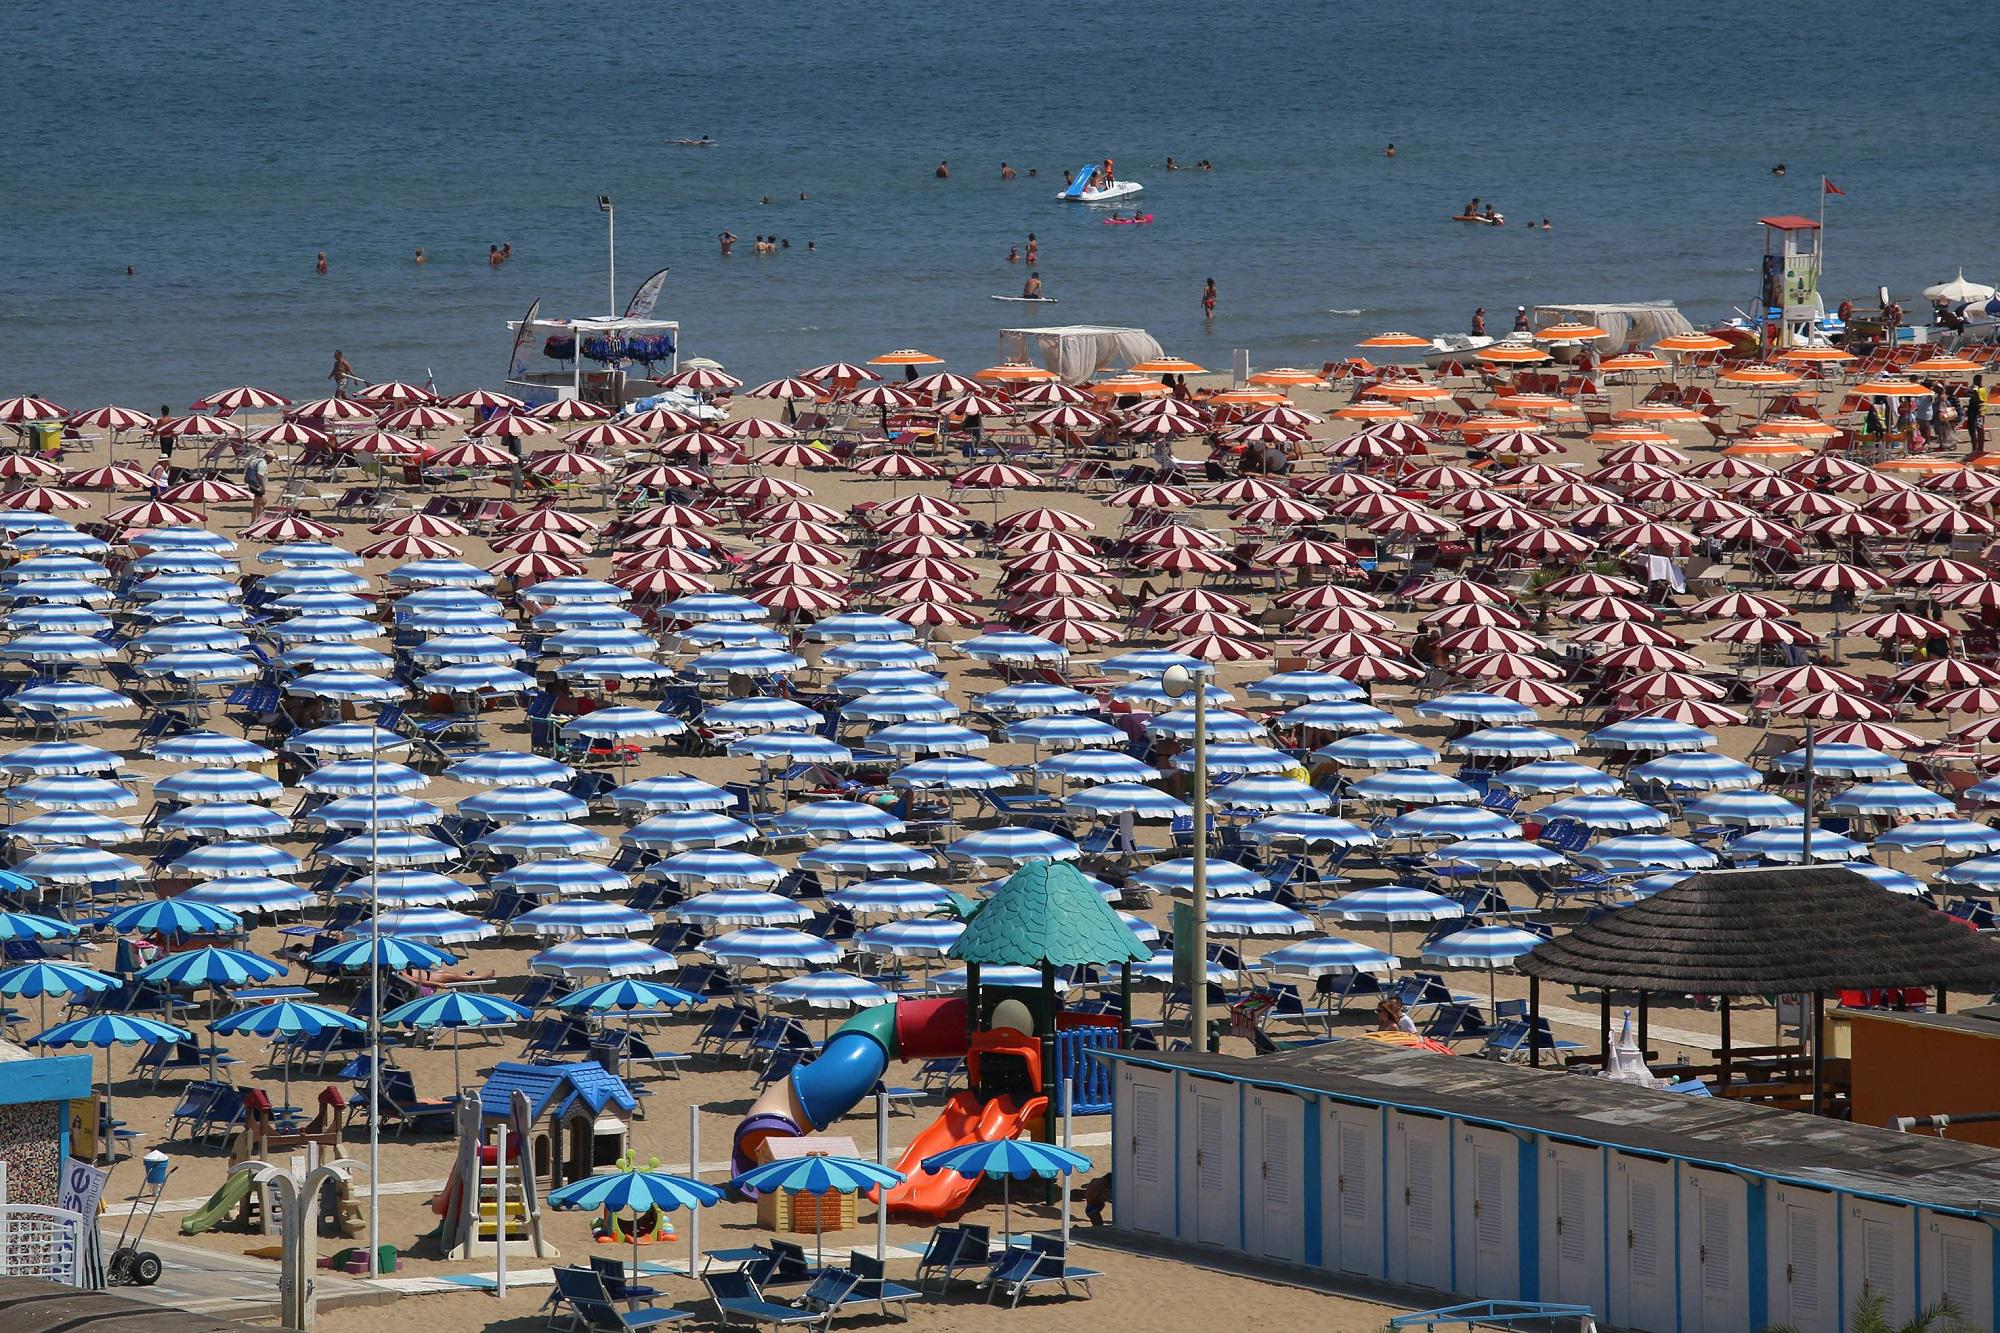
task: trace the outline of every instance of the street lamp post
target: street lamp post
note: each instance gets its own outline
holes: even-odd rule
[[[598,208],[607,215],[609,274],[609,306],[607,312],[608,317],[616,318],[618,314],[615,254],[615,210],[611,197],[607,194],[599,194],[597,198]]]
[[[1188,927],[1193,939],[1184,952],[1192,958],[1193,975],[1189,979],[1189,1022],[1192,1048],[1198,1052],[1207,1050],[1208,1010],[1206,990],[1207,936],[1207,857],[1208,787],[1206,719],[1206,670],[1175,664],[1162,675],[1162,688],[1170,698],[1181,699],[1192,689],[1194,696],[1194,732],[1190,798],[1193,819],[1192,880]]]

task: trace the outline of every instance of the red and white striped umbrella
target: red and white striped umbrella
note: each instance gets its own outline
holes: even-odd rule
[[[817,384],[842,384],[851,385],[864,381],[879,381],[883,376],[865,366],[852,363],[836,362],[800,370],[797,378]]]
[[[1962,537],[1991,535],[2000,528],[1993,520],[1980,515],[1958,510],[1950,510],[1922,517],[1908,524],[1905,530],[1910,536],[1933,542],[1948,542]]]
[[[426,388],[399,381],[388,381],[365,386],[354,395],[356,399],[376,407],[403,407],[434,402],[437,396]]]
[[[679,434],[704,428],[704,422],[695,416],[664,407],[655,407],[626,418],[621,424],[651,436]]]
[[[1542,457],[1566,452],[1566,446],[1542,433],[1518,429],[1488,432],[1469,445],[1491,455],[1526,457]]]
[[[292,400],[274,392],[251,386],[239,386],[208,395],[194,405],[198,409],[218,410],[231,412],[249,409],[270,409],[289,405]]]
[[[1483,692],[1540,709],[1562,709],[1579,707],[1583,699],[1577,692],[1559,684],[1527,679],[1514,679],[1496,682],[1483,686]]]
[[[801,378],[781,378],[757,386],[745,392],[745,397],[775,400],[810,401],[817,399],[821,392],[819,386]]]
[[[1606,543],[1611,546],[1640,551],[1678,555],[1686,555],[1699,547],[1700,541],[1693,533],[1661,523],[1638,523],[1607,534]]]
[[[144,472],[131,466],[114,464],[71,472],[64,477],[64,486],[85,489],[101,489],[106,490],[143,488],[150,484],[151,478]]]
[[[181,483],[162,492],[160,498],[168,503],[193,505],[243,501],[251,498],[251,492],[243,486],[214,479],[203,478]]]
[[[503,412],[495,415],[469,428],[466,435],[475,439],[503,438],[508,439],[523,439],[553,433],[554,427],[549,423],[524,412]]]
[[[1688,462],[1687,455],[1660,442],[1640,441],[1617,446],[1604,452],[1599,459],[1600,465],[1614,467],[1632,463],[1637,463],[1663,467],[1678,467]]]
[[[583,559],[592,550],[592,543],[563,532],[540,530],[527,530],[504,534],[491,540],[490,544],[494,550],[515,553],[529,553],[548,554],[571,559]]]
[[[299,541],[330,541],[340,536],[341,530],[332,524],[295,514],[277,516],[265,519],[244,529],[243,536],[254,541],[281,543]]]
[[[1453,663],[1449,668],[1453,674],[1477,679],[1498,680],[1520,678],[1554,681],[1561,677],[1561,669],[1544,660],[1524,653],[1505,651],[1496,651],[1469,657]]]
[[[1287,445],[1306,442],[1311,436],[1306,430],[1273,422],[1248,422],[1222,432],[1218,439],[1232,445]]]
[[[810,497],[813,493],[810,487],[792,480],[765,475],[740,478],[717,487],[717,494],[730,498],[760,504],[776,500]]]
[[[1646,504],[1676,504],[1714,498],[1714,493],[1707,487],[1678,476],[1673,476],[1633,487],[1626,493],[1629,501]]]
[[[1595,549],[1595,544],[1576,534],[1553,527],[1514,534],[1504,539],[1496,545],[1496,551],[1505,554],[1526,557],[1537,560],[1575,560],[1591,554]]]
[[[1054,552],[1059,552],[1097,560],[1097,548],[1086,538],[1076,534],[1043,530],[1045,531],[1001,533],[997,535],[996,544],[1010,553],[1010,562],[1023,556]]]
[[[1254,637],[1261,632],[1258,626],[1241,616],[1219,611],[1192,611],[1162,618],[1151,627],[1160,634],[1180,637],[1206,635],[1218,635],[1234,637]]]
[[[1980,744],[2000,737],[2000,717],[1989,717],[1953,729],[1947,733],[1948,739],[1958,742],[1970,744]]]
[[[1420,585],[1408,594],[1410,601],[1437,606],[1470,604],[1505,605],[1515,600],[1509,592],[1474,579],[1462,577],[1448,577],[1433,580]]]
[[[632,449],[644,446],[649,438],[645,433],[615,422],[598,422],[581,427],[562,436],[562,443],[573,449],[604,448]]]
[[[1808,567],[1787,578],[1788,586],[1801,591],[1831,594],[1877,591],[1887,587],[1888,583],[1884,577],[1861,566],[1839,562],[1829,562]]]
[[[1254,558],[1256,563],[1274,568],[1302,568],[1326,566],[1344,566],[1354,564],[1356,559],[1345,547],[1329,542],[1306,539],[1300,539],[1259,548]]]
[[[614,465],[591,454],[571,450],[535,454],[526,464],[527,470],[535,475],[547,478],[582,478],[611,475],[617,470]]]
[[[1085,432],[1097,430],[1109,420],[1108,415],[1079,404],[1063,403],[1033,413],[1023,418],[1023,423],[1035,430],[1047,432]],[[1025,395],[1017,395],[1015,402],[1017,407],[1025,400]]]
[[[1984,491],[1993,485],[1991,477],[1979,470],[1968,466],[1958,466],[1948,470],[1929,474],[1919,478],[1918,484],[1922,489],[1961,498]]]
[[[1719,628],[1704,636],[1708,641],[1743,646],[1789,645],[1806,646],[1818,643],[1820,639],[1793,621],[1775,618],[1734,621]]]
[[[415,432],[419,433],[452,429],[460,423],[456,415],[426,402],[413,404],[391,412],[381,418],[379,424],[384,429],[402,432]]]
[[[540,580],[561,577],[581,576],[585,571],[585,565],[573,560],[553,555],[529,552],[509,555],[488,566],[488,571],[496,575],[512,578],[524,585]]]
[[[1408,456],[1413,447],[1373,434],[1362,432],[1329,442],[1322,447],[1320,452],[1328,458],[1346,462],[1372,463],[1398,459]]]
[[[200,525],[205,517],[200,511],[175,504],[154,500],[139,503],[113,511],[106,516],[106,521],[113,526],[130,529],[138,529],[169,526]],[[64,504],[62,508],[74,508],[80,505]]]
[[[636,596],[670,599],[716,591],[714,583],[694,573],[665,569],[650,569],[619,576],[613,581]]]
[[[1369,531],[1386,538],[1424,538],[1449,536],[1459,532],[1458,526],[1449,520],[1425,510],[1413,510],[1405,512],[1386,515],[1365,525]]]
[[[640,490],[666,491],[679,487],[687,470],[664,464],[635,468],[621,476],[618,483],[622,487]]]
[[[1681,637],[1659,626],[1635,621],[1608,621],[1586,626],[1568,635],[1568,641],[1601,647],[1618,648],[1642,645],[1652,645],[1666,647],[1681,647],[1686,643]]]
[[[1903,612],[1889,612],[1857,621],[1847,627],[1845,633],[1885,641],[1894,640],[1919,641],[1952,636],[1958,632],[1940,621]]]
[[[1075,619],[1058,619],[1028,623],[1027,632],[1071,648],[1097,647],[1122,640],[1125,632],[1114,626],[1094,621]]]
[[[917,396],[897,387],[885,385],[876,385],[844,393],[840,397],[840,401],[856,406],[884,411],[905,410],[919,406],[920,402]]]
[[[983,386],[977,381],[956,373],[940,371],[925,375],[915,380],[905,382],[902,387],[907,391],[932,401],[961,396],[978,394]]]
[[[1281,482],[1257,476],[1247,476],[1205,487],[1199,494],[1200,503],[1239,505],[1272,499],[1288,498],[1292,492]]]
[[[918,534],[896,538],[879,544],[875,549],[879,557],[892,561],[916,558],[931,558],[949,561],[958,561],[970,558],[974,552],[967,545],[946,536]],[[1086,563],[1094,570],[1099,562],[1086,559]]]
[[[993,490],[1038,488],[1050,484],[1040,474],[1014,464],[1002,463],[988,463],[969,468],[952,477],[952,486],[970,489],[984,488]]]
[[[1788,698],[1778,703],[1770,710],[1775,714],[1805,720],[1840,722],[1857,721],[1883,721],[1893,717],[1893,710],[1884,704],[1867,696],[1840,691],[1824,691]]]
[[[916,602],[902,604],[885,609],[881,614],[913,627],[954,627],[967,628],[980,624],[983,618],[977,610],[966,606],[940,602]]]
[[[842,592],[799,584],[784,585],[754,588],[746,595],[772,610],[786,613],[819,615],[844,609],[848,606],[848,597]]]
[[[782,423],[766,418],[754,417],[725,422],[712,428],[714,433],[741,443],[748,443],[790,439],[795,438],[798,432]]]
[[[805,520],[789,520],[756,529],[751,535],[757,541],[766,543],[802,542],[820,545],[837,545],[845,539],[839,530],[826,525]],[[940,520],[922,520],[935,523]]]
[[[1520,500],[1513,496],[1490,490],[1467,489],[1443,495],[1435,502],[1438,507],[1450,510],[1464,516],[1480,515],[1505,510],[1518,510],[1522,508]]]
[[[1009,579],[1044,573],[1059,572],[1077,573],[1092,577],[1103,577],[1107,572],[1104,561],[1092,557],[1062,550],[1046,550],[1011,559],[1003,564],[1003,577]],[[1167,554],[1163,552],[1152,552],[1155,556]]]
[[[1120,490],[1107,497],[1103,503],[1115,507],[1169,510],[1193,506],[1197,502],[1195,494],[1183,488],[1155,483],[1144,483]]]
[[[1568,598],[1607,596],[1637,597],[1644,593],[1645,585],[1637,581],[1603,574],[1593,571],[1583,571],[1552,582],[1541,589],[1547,595]]]
[[[920,514],[955,518],[967,515],[970,511],[964,506],[950,499],[921,493],[914,493],[909,495],[894,498],[878,506],[875,512],[880,515],[893,516]]]
[[[1230,571],[1236,566],[1230,556],[1215,551],[1186,548],[1151,549],[1138,557],[1132,563],[1146,569],[1178,574],[1216,574]]]
[[[646,485],[652,489],[694,491],[710,489],[713,485],[713,479],[701,472],[687,468],[664,464],[643,469]]]
[[[740,458],[743,453],[742,445],[707,430],[694,430],[667,437],[651,447],[652,451],[664,457],[692,458],[697,459],[708,458],[726,461]]]
[[[1698,619],[1737,620],[1785,617],[1793,614],[1793,608],[1771,597],[1753,593],[1727,593],[1702,600],[1685,609],[1688,615]]]
[[[54,479],[63,476],[63,469],[58,464],[34,455],[20,454],[0,455],[0,477],[11,478]]]
[[[1743,725],[1747,719],[1740,711],[1702,699],[1680,699],[1651,705],[1632,716],[1640,718],[1656,718],[1711,730],[1727,726]]]
[[[1934,587],[1968,584],[1985,581],[1988,577],[1987,572],[1979,566],[1963,560],[1942,557],[1907,563],[1898,567],[1888,575],[1889,581],[1898,585]]]
[[[1665,521],[1699,528],[1755,517],[1754,511],[1744,505],[1713,495],[1707,495],[1675,504],[1663,510],[1661,516]]]
[[[17,424],[32,422],[62,420],[66,415],[65,409],[49,400],[24,395],[0,399],[0,423]]]
[[[1437,464],[1411,470],[1402,479],[1402,484],[1409,489],[1430,493],[1443,493],[1482,488],[1488,484],[1483,474],[1469,468],[1447,464]]]
[[[1379,612],[1346,606],[1332,606],[1305,610],[1286,623],[1286,632],[1290,634],[1319,635],[1348,633],[1389,634],[1398,628],[1392,618]]]
[[[780,542],[761,548],[746,558],[746,562],[755,567],[791,564],[837,568],[847,564],[847,558],[839,551],[829,546],[798,542]]]
[[[978,581],[979,573],[970,566],[938,557],[909,557],[891,561],[878,567],[873,573],[884,582],[915,578],[938,579],[949,583],[969,585]],[[1039,591],[1046,594],[1064,593],[1085,596],[1103,596],[1102,592],[1081,590],[1084,584],[1094,589],[1107,586],[1066,572],[1032,577],[1061,581],[1045,587],[1030,588],[1025,581],[1015,587],[1016,592],[1032,595]]]
[[[1576,474],[1567,467],[1540,463],[1527,463],[1491,475],[1490,482],[1496,486],[1539,488],[1568,483],[1576,479]]]
[[[1982,581],[1981,582],[1949,586],[1938,589],[1931,596],[1940,605],[1968,611],[1988,612],[2000,609],[2000,582]]]
[[[426,451],[422,444],[409,437],[378,429],[368,431],[338,443],[337,447],[346,452],[393,457],[422,457]]]
[[[1782,475],[1766,474],[1735,482],[1726,487],[1726,492],[1731,498],[1758,506],[1770,511],[1797,517],[1852,510],[1857,505],[1826,492],[1815,491]]]
[[[85,509],[89,507],[90,501],[66,491],[40,486],[30,486],[0,496],[0,504],[11,510],[46,513]]]
[[[1014,613],[1018,616],[1029,621],[1054,621],[1058,620],[1108,622],[1119,619],[1118,612],[1108,604],[1074,596],[1053,596],[1040,598],[1021,604]],[[1155,626],[1166,632],[1163,626]]]
[[[1535,637],[1519,629],[1500,625],[1467,627],[1449,632],[1440,638],[1437,645],[1443,652],[1469,654],[1534,654],[1541,645]]]
[[[1863,692],[1865,688],[1860,679],[1847,673],[1816,665],[1809,664],[1772,671],[1752,681],[1754,692],[1761,694],[1771,690],[1784,695],[1814,694],[1829,691]]]
[[[1726,687],[1706,677],[1683,671],[1664,670],[1649,672],[1628,678],[1617,686],[1618,696],[1628,704],[1644,700],[1685,700],[1718,701],[1726,697],[1728,692]]]
[[[1184,523],[1164,523],[1133,531],[1130,538],[1134,543],[1153,549],[1172,549],[1217,550],[1229,544],[1228,539],[1219,533]]]
[[[677,572],[702,574],[714,572],[721,567],[721,562],[711,556],[695,551],[666,546],[619,552],[613,559],[613,568],[622,572],[632,572],[640,570],[665,569]],[[815,586],[836,586],[842,582],[836,575]],[[781,571],[806,571],[816,574],[820,572],[802,567],[776,567]]]
[[[1015,406],[1086,407],[1095,401],[1088,392],[1072,385],[1058,381],[1049,381],[1030,385],[1012,395]],[[1102,422],[1107,414],[1092,412]]]
[[[1598,659],[1600,667],[1608,671],[1629,671],[1642,673],[1666,671],[1697,672],[1706,669],[1706,663],[1692,653],[1661,646],[1636,646],[1615,650]]]
[[[1026,598],[1061,596],[1106,600],[1114,594],[1114,584],[1105,580],[1094,579],[1071,573],[1050,573],[1028,576],[1007,588],[1008,595]],[[971,583],[975,577],[969,569],[963,578],[947,579],[952,582]],[[1191,588],[1191,592],[1205,591]]]
[[[1694,480],[1731,484],[1754,478],[1778,475],[1767,466],[1748,459],[1725,455],[1707,460],[1688,469],[1682,474]]]
[[[465,535],[470,531],[465,524],[454,518],[417,511],[378,522],[369,527],[370,532],[382,535],[413,535],[431,537],[445,537]]]
[[[1823,744],[1853,744],[1881,751],[1914,749],[1930,743],[1907,729],[1872,721],[1857,721],[1838,724],[1818,732],[1818,743]]]
[[[1978,715],[2000,715],[2000,689],[1990,685],[1973,685],[1949,691],[1931,698],[1923,706],[1932,712]]]
[[[1867,474],[1870,470],[1864,465],[1836,454],[1815,454],[1800,459],[1784,468],[1783,475],[1800,482],[1807,483],[1852,481]]]
[[[799,441],[791,441],[760,452],[752,456],[749,461],[756,466],[767,468],[773,467],[818,469],[832,466],[837,461],[830,451]]]
[[[1545,508],[1575,509],[1590,505],[1618,503],[1618,496],[1613,492],[1573,478],[1558,481],[1529,493],[1527,499],[1529,503]]]
[[[1362,655],[1326,658],[1322,669],[1328,674],[1361,685],[1407,683],[1422,679],[1425,673],[1423,668],[1399,657]],[[1323,658],[1324,654],[1313,652],[1314,644],[1308,642],[1299,649],[1300,654],[1309,658]]]
[[[1214,663],[1230,663],[1266,659],[1273,654],[1269,646],[1243,638],[1211,633],[1194,635],[1177,641],[1170,646],[1170,651]]]
[[[1255,410],[1242,419],[1248,424],[1275,424],[1300,429],[1324,423],[1324,418],[1293,406],[1288,403],[1275,404]]]
[[[1170,437],[1199,435],[1206,432],[1207,425],[1196,417],[1169,413],[1155,413],[1129,420],[1122,429],[1125,435],[1136,438],[1161,436]]]
[[[1377,423],[1362,429],[1358,435],[1400,446],[1407,451],[1421,452],[1442,442],[1443,436],[1438,432],[1414,422],[1391,420]]]
[[[613,415],[611,409],[582,399],[570,398],[554,400],[529,409],[528,415],[537,420],[554,424],[582,423],[606,420]]]
[[[843,515],[833,508],[808,499],[786,498],[758,508],[748,516],[750,521],[764,523],[797,519],[835,524],[843,522]]]
[[[1290,527],[1319,522],[1327,517],[1326,512],[1315,505],[1287,496],[1279,496],[1238,507],[1230,512],[1230,517],[1238,522],[1273,526]]]
[[[1675,474],[1669,469],[1659,465],[1640,462],[1630,462],[1608,466],[1602,466],[1584,474],[1584,479],[1592,484],[1622,490],[1649,482],[1672,478]]]
[[[1015,411],[1006,399],[989,392],[962,394],[941,399],[935,404],[935,410],[945,418],[992,417],[1012,415]]]
[[[513,462],[512,455],[506,451],[478,440],[469,440],[442,450],[431,460],[434,464],[448,468],[496,467],[507,466]]]
[[[1406,655],[1402,645],[1387,636],[1353,631],[1347,631],[1315,637],[1299,650],[1306,656],[1317,659],[1335,659],[1368,656],[1378,656],[1401,659]]]
[[[462,548],[435,538],[411,535],[389,537],[361,548],[358,554],[369,559],[457,559],[463,555]]]
[[[1643,510],[1620,503],[1604,503],[1589,506],[1575,511],[1569,516],[1568,523],[1574,529],[1609,529],[1641,525],[1650,521]]]
[[[459,410],[486,410],[503,412],[521,410],[525,405],[522,400],[505,394],[483,389],[473,389],[444,399],[438,405],[442,407]]]
[[[1449,630],[1488,626],[1501,626],[1512,629],[1526,629],[1526,618],[1508,607],[1478,603],[1463,603],[1441,607],[1420,617],[1419,624],[1436,629]]]
[[[1658,612],[1624,596],[1608,595],[1577,600],[1560,605],[1555,610],[1554,615],[1576,622],[1634,621],[1652,623],[1659,619]]]
[[[67,418],[68,424],[85,429],[107,430],[115,434],[130,430],[141,430],[149,428],[153,423],[153,418],[141,412],[115,405],[107,405],[79,412]]]
[[[156,436],[175,438],[221,438],[241,434],[241,426],[227,418],[198,414],[158,419],[154,424],[153,431]]]
[[[887,518],[874,525],[871,530],[881,535],[897,537],[918,535],[957,538],[965,534],[970,526],[965,520],[920,513],[912,513]]]
[[[1900,523],[1951,510],[1954,506],[1951,500],[1935,493],[1913,489],[1900,489],[1870,497],[1862,506],[1864,513]]]
[[[292,419],[306,421],[324,427],[337,424],[373,420],[377,414],[375,410],[364,404],[348,398],[326,398],[309,401],[292,407],[286,415]]]
[[[1555,521],[1536,512],[1511,505],[1507,505],[1469,514],[1461,520],[1461,526],[1470,531],[1505,534],[1535,531],[1551,527]]]
[[[994,528],[1007,533],[1052,532],[1075,534],[1091,531],[1095,526],[1091,521],[1070,512],[1050,507],[1040,507],[1009,514],[999,519]]]

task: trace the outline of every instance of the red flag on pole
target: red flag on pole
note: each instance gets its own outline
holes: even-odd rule
[[[1844,195],[1844,191],[1832,183],[1828,178],[1822,177],[1823,195]]]

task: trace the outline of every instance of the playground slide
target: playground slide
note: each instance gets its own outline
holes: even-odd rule
[[[237,1209],[255,1186],[255,1168],[246,1166],[234,1170],[220,1187],[202,1207],[184,1217],[180,1223],[180,1234],[191,1235],[208,1232]]]
[[[926,1173],[921,1168],[922,1160],[961,1145],[1018,1137],[1029,1121],[1044,1114],[1047,1102],[1045,1097],[1031,1097],[1017,1108],[1012,1097],[1003,1097],[982,1105],[973,1092],[965,1091],[954,1094],[937,1120],[917,1136],[896,1166],[907,1178],[903,1184],[891,1188],[888,1197],[892,1217],[937,1222],[955,1214],[965,1204],[977,1182],[950,1171]]]
[[[1087,188],[1094,172],[1099,168],[1096,162],[1087,162],[1077,170],[1070,186],[1063,191],[1061,197],[1065,199],[1080,199]]]

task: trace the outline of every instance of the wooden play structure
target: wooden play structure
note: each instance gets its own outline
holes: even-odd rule
[[[325,1159],[341,1157],[341,1130],[345,1099],[336,1087],[329,1085],[319,1094],[315,1118],[295,1132],[279,1132],[273,1119],[268,1097],[258,1088],[245,1092],[245,1121],[231,1137],[229,1159],[232,1166],[251,1160],[274,1161],[279,1154],[301,1148],[309,1142],[318,1144]]]
[[[432,1206],[442,1219],[436,1233],[442,1258],[455,1259],[471,1258],[476,1245],[490,1246],[499,1238],[511,1246],[522,1243],[538,1257],[554,1257],[558,1251],[544,1239],[535,1172],[520,1170],[533,1121],[533,1108],[526,1095],[517,1090],[509,1098],[507,1154],[507,1195],[503,1218],[499,1195],[500,1149],[497,1140],[488,1142],[488,1122],[481,1102],[466,1097],[458,1105],[458,1152],[444,1191],[434,1198]]]
[[[766,1230],[819,1235],[856,1226],[857,1191],[829,1191],[823,1194],[772,1190],[758,1196],[758,1225]],[[841,1136],[808,1136],[793,1138],[770,1138],[759,1146],[757,1154],[761,1163],[819,1155],[854,1158],[860,1155],[853,1138]]]

